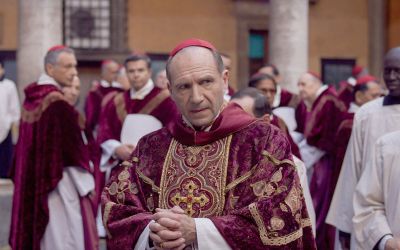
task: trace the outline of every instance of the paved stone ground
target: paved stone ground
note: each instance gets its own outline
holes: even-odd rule
[[[0,250],[11,250],[8,244],[9,228],[11,217],[12,199],[13,189],[13,185],[11,181],[6,179],[0,179]],[[106,244],[104,239],[100,239],[100,246],[99,250],[106,250]]]

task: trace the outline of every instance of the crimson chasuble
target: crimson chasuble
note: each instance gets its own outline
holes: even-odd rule
[[[314,164],[313,173],[310,184],[310,190],[313,201],[317,219],[316,234],[317,245],[318,249],[332,249],[334,244],[335,232],[333,228],[325,223],[325,219],[328,212],[333,193],[331,189],[332,185],[335,185],[333,177],[339,174],[334,172],[334,166],[336,149],[336,145],[334,144],[336,132],[340,124],[343,112],[347,110],[344,104],[338,99],[334,90],[330,87],[323,91],[314,103],[308,116],[304,134],[308,144],[324,151],[325,155],[320,160]]]
[[[340,87],[338,93],[338,97],[345,105],[348,110],[350,106],[350,103],[354,101],[354,93],[353,95],[354,90],[354,86],[347,81],[343,81],[339,83]]]
[[[130,90],[116,94],[105,106],[100,117],[99,131],[97,139],[100,144],[110,139],[120,141],[120,135],[125,117],[129,114],[148,114],[157,118],[165,126],[174,119],[176,118],[178,112],[175,104],[171,98],[168,89],[163,90],[155,86],[147,96],[143,100],[137,99],[132,100],[130,96]]]
[[[81,135],[81,130],[83,126],[83,119],[75,109],[66,102],[62,93],[54,85],[39,85],[33,82],[25,90],[26,98],[23,105],[19,136],[12,171],[12,177],[14,184],[14,190],[12,216],[9,242],[12,249],[40,249],[40,243],[49,220],[48,194],[55,189],[62,177],[64,166],[79,166],[89,171],[89,155]],[[96,249],[96,231],[92,207],[88,197],[81,197],[81,208],[85,237],[85,249]]]
[[[149,222],[155,208],[171,208],[175,205],[180,206],[190,216],[197,218],[209,218],[232,249],[316,249],[310,222],[298,176],[292,160],[289,142],[280,130],[262,120],[256,120],[245,112],[237,104],[229,104],[220,114],[211,127],[210,132],[196,131],[186,125],[180,117],[168,126],[150,134],[141,139],[132,155],[132,159],[115,168],[110,181],[102,194],[103,217],[107,232],[109,249],[126,249],[134,247],[143,230]]]
[[[122,88],[112,87],[104,87],[99,84],[101,83],[96,83],[93,87],[88,94],[86,99],[85,106],[86,126],[86,130],[91,133],[92,133],[96,130],[95,129],[98,124],[101,111],[102,107],[102,103],[105,97],[109,94],[114,92],[119,93],[117,92],[121,92],[124,90]]]

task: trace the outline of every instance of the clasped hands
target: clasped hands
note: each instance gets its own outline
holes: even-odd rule
[[[190,217],[178,206],[174,206],[173,208],[169,209],[163,209],[157,208],[155,213],[152,218],[155,222],[150,223],[149,227],[150,231],[150,240],[152,240],[156,249],[167,249],[180,250],[191,244],[196,241],[196,228],[194,219]]]

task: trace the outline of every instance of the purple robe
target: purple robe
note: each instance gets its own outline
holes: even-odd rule
[[[114,139],[120,142],[120,135],[125,117],[129,114],[134,114],[138,113],[151,115],[155,117],[165,126],[174,119],[177,117],[177,109],[175,104],[171,98],[168,89],[163,90],[155,86],[152,91],[142,100],[134,99],[133,101],[130,97],[130,90],[116,94],[105,106],[101,114],[98,134],[97,139],[100,144],[110,139]]]
[[[195,131],[187,126],[180,117],[166,127],[142,138],[132,155],[132,160],[123,162],[114,172],[102,195],[103,217],[107,232],[108,249],[125,249],[134,247],[142,231],[150,221],[152,214],[157,207],[168,208],[178,205],[190,216],[197,218],[209,218],[232,249],[315,249],[315,243],[298,176],[292,161],[289,142],[280,130],[262,120],[255,120],[235,104],[230,104],[220,114],[213,124],[209,132]]]
[[[346,81],[343,81],[339,83],[340,87],[339,86],[338,96],[339,100],[341,100],[345,105],[347,110],[350,106],[350,103],[354,101],[354,93],[353,95],[354,87],[350,83]]]
[[[14,184],[13,206],[9,242],[12,249],[40,249],[40,243],[49,220],[48,196],[50,192],[54,190],[62,177],[64,166],[79,166],[89,171],[89,156],[81,135],[81,130],[83,126],[83,119],[75,109],[67,103],[62,93],[53,85],[39,85],[32,83],[25,90],[26,98],[23,105],[19,134],[19,138],[16,149],[12,172],[12,177]],[[96,233],[97,235],[92,207],[88,197],[81,197],[81,209],[84,228],[86,250],[98,248]]]
[[[317,225],[316,228],[317,249],[333,249],[335,234],[333,227],[325,223],[325,219],[328,212],[333,193],[334,192],[330,192],[331,188],[335,183],[334,177],[338,174],[334,172],[334,166],[336,145],[334,144],[336,132],[341,122],[342,113],[346,111],[345,105],[338,99],[334,90],[330,87],[323,92],[313,104],[312,108],[308,117],[304,134],[308,144],[316,147],[321,150],[325,151],[325,155],[314,165],[314,169],[310,184],[310,190],[316,214]]]
[[[310,112],[309,112],[305,103],[303,102],[305,101],[300,101],[300,103],[298,105],[295,110],[295,118],[296,120],[297,126],[295,130],[296,131],[300,133],[304,134],[308,116]]]
[[[104,87],[102,86],[98,83],[96,83],[90,91],[87,96],[85,104],[86,127],[86,130],[91,133],[92,133],[96,130],[95,129],[98,124],[101,111],[102,107],[102,103],[105,96],[111,93],[116,92],[121,92],[124,90],[123,89],[115,87]]]
[[[279,105],[279,107],[291,107],[296,108],[299,103],[300,103],[300,99],[298,95],[294,94],[287,90],[282,88],[281,91],[281,97]]]

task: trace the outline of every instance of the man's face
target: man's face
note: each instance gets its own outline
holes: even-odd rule
[[[384,72],[383,76],[386,86],[389,91],[389,95],[396,97],[400,97],[400,53],[398,49],[397,51],[390,54],[390,55],[386,56],[384,63]]]
[[[256,88],[262,92],[267,99],[270,106],[272,107],[275,96],[277,91],[276,86],[272,80],[268,79],[264,79],[262,80],[261,80],[257,83]]]
[[[356,102],[358,102],[357,104],[361,106],[362,105],[381,96],[382,94],[382,90],[380,86],[377,82],[371,81],[367,83],[368,88],[366,91],[362,92],[360,90],[360,94],[356,95]]]
[[[258,73],[266,74],[272,76],[278,84],[281,82],[281,76],[279,75],[275,76],[273,70],[273,68],[269,66],[265,66],[261,68],[258,71]]]
[[[80,94],[80,81],[78,77],[74,77],[74,80],[73,80],[71,85],[69,86],[64,87],[62,91],[63,91],[65,97],[70,105],[74,106],[76,104]]]
[[[200,127],[209,126],[219,113],[224,102],[224,91],[227,87],[228,75],[228,71],[224,69],[223,73],[218,72],[216,63],[212,54],[208,49],[197,47],[190,47],[178,52],[172,60],[169,67],[171,81],[170,86],[171,96],[184,116],[193,126]]]
[[[47,64],[46,66],[48,75],[55,79],[55,81],[63,87],[65,86],[69,86],[71,85],[74,78],[77,74],[77,61],[74,54],[65,52],[61,52],[58,57],[56,64],[52,65],[53,64]]]
[[[316,82],[310,74],[306,73],[300,77],[298,84],[299,92],[300,97],[304,100],[310,103],[314,102],[313,101],[316,96],[318,90],[321,86]]]
[[[111,62],[106,65],[104,70],[103,73],[102,78],[109,83],[112,83],[113,81],[117,81],[118,76],[119,72],[119,65],[115,62]]]
[[[151,76],[151,71],[148,67],[146,61],[142,60],[137,60],[139,61],[131,61],[126,64],[126,73],[129,81],[132,88],[137,91],[144,87],[150,78]]]

